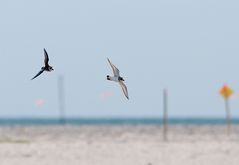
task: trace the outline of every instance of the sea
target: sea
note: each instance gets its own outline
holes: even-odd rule
[[[0,126],[9,125],[66,125],[64,124],[71,125],[162,125],[163,123],[163,119],[161,118],[67,118],[63,119],[53,118],[0,118]],[[222,125],[226,124],[226,120],[222,118],[169,118],[167,122],[168,124],[177,125],[175,124],[188,125]],[[236,118],[231,120],[232,125],[233,124],[239,124],[239,118]]]

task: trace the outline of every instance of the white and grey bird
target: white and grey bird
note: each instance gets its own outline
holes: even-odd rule
[[[48,54],[46,50],[45,49],[44,47],[44,65],[41,69],[31,80],[35,79],[37,77],[45,71],[52,72],[50,71],[54,70],[53,67],[48,64],[49,60]]]
[[[123,91],[123,92],[127,99],[129,99],[127,87],[126,86],[126,85],[122,82],[126,80],[122,79],[124,78],[120,76],[120,72],[118,68],[114,66],[108,58],[107,59],[113,71],[114,76],[111,76],[107,75],[107,80],[117,82],[119,83]]]

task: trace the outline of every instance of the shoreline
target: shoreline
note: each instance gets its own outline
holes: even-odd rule
[[[0,118],[0,126],[9,125],[20,125],[24,126],[31,125],[65,125],[63,124],[72,125],[124,125],[136,125],[140,124],[147,125],[162,125],[163,123],[163,119],[161,118],[108,118],[86,118],[82,117],[84,118],[67,118],[63,119],[53,118]],[[169,118],[168,121],[169,124],[196,125],[222,125],[226,124],[226,119],[222,118],[202,118],[198,117],[200,118]],[[233,118],[232,120],[231,118],[231,123],[235,125],[239,125],[239,118]]]

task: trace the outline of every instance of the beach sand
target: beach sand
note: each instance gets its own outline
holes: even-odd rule
[[[68,125],[64,126],[0,126],[0,165],[78,165],[239,165],[239,126],[233,126],[231,135],[227,136],[226,131],[226,127],[222,125],[216,126],[205,125],[201,126],[185,125],[172,125],[169,127],[168,140],[166,143],[163,139],[161,126],[145,125],[121,125],[109,126],[105,125],[99,126],[72,126]]]

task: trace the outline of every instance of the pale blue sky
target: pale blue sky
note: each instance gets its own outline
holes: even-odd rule
[[[57,77],[61,74],[65,76],[66,109],[68,117],[151,117],[162,116],[162,88],[167,87],[169,91],[170,110],[169,115],[176,117],[224,117],[224,103],[217,90],[226,82],[235,90],[236,96],[231,100],[232,112],[233,117],[239,117],[239,25],[238,21],[239,11],[239,2],[235,0],[103,0],[90,0],[86,1],[74,0],[43,0],[39,1],[25,0],[8,0],[0,2],[0,52],[1,58],[0,117],[54,117],[58,115],[57,92]],[[107,60],[107,56],[120,70],[128,87],[130,100],[125,99],[119,86],[106,80],[106,75],[112,72]],[[49,73],[45,73],[33,81],[29,80],[39,71],[43,64],[43,50],[45,46],[50,57],[50,63],[56,71]],[[41,107],[35,106],[35,99],[44,98],[46,103]],[[113,96],[103,100],[100,95],[105,92],[113,93]]]

